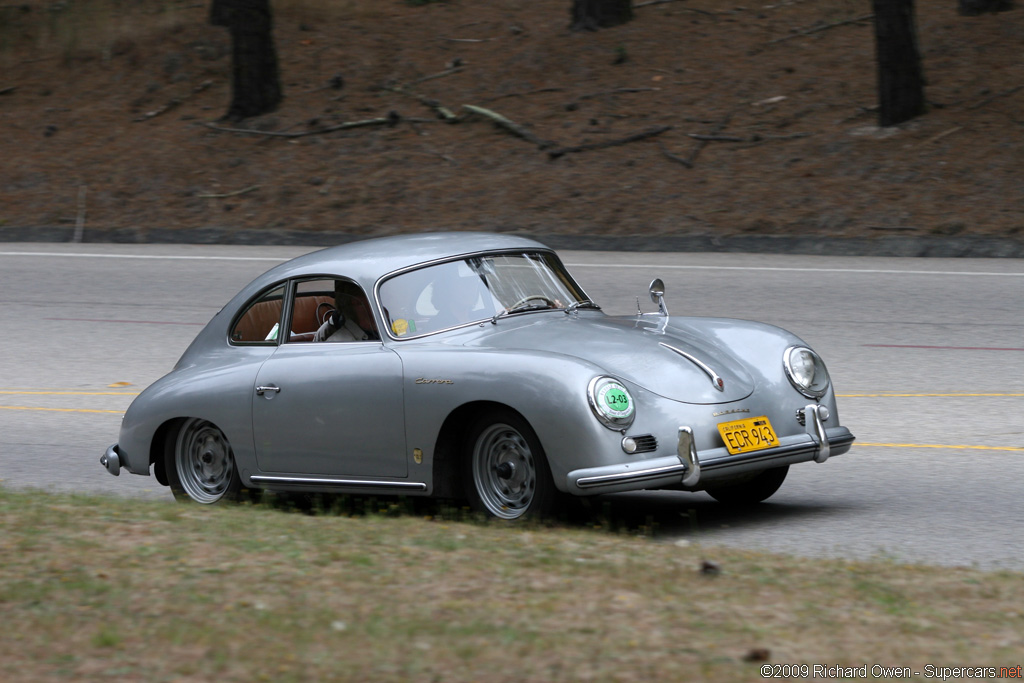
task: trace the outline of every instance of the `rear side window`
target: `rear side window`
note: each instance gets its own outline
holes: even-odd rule
[[[264,293],[248,304],[243,313],[237,318],[230,332],[231,342],[248,344],[261,343],[276,345],[281,319],[285,289],[284,284]]]

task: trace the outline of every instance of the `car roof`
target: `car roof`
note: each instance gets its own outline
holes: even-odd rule
[[[260,287],[289,278],[310,275],[341,275],[352,279],[369,288],[382,276],[397,270],[432,261],[489,251],[513,250],[550,251],[548,247],[534,240],[521,237],[479,232],[437,232],[384,237],[352,242],[328,248],[300,256],[271,269],[253,283]]]

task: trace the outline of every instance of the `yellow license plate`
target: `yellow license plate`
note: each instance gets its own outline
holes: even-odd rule
[[[779,446],[778,438],[768,418],[764,416],[750,418],[718,424],[718,429],[725,445],[730,454],[746,453]]]

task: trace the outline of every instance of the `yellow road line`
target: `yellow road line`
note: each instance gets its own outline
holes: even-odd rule
[[[137,396],[140,392],[126,392],[108,391],[102,392],[70,391],[41,391],[19,390],[0,390],[0,395],[71,395],[94,396],[106,395],[119,396]]]
[[[1024,452],[1024,447],[1017,447],[1007,446],[1003,447],[993,446],[969,445],[950,445],[928,444],[898,443],[870,443],[857,441],[855,445],[863,447],[913,448],[947,449],[962,450],[982,450],[1001,451]]]
[[[125,410],[110,410],[88,409],[64,408],[35,407],[25,406],[8,406],[0,405],[0,410],[13,410],[36,411],[70,412],[91,413],[106,413],[123,414]]]
[[[837,394],[838,398],[879,397],[883,397],[887,398],[892,397],[1024,397],[1024,393],[881,393],[873,394],[865,393],[863,394]]]

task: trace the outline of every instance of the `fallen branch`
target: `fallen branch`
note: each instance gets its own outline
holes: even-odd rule
[[[407,89],[401,85],[386,85],[383,89],[410,97],[435,111],[438,117],[448,122],[455,122],[459,119],[452,111],[445,107],[438,101],[434,99],[420,94]]]
[[[1024,88],[1024,84],[1023,86],[1018,86],[989,97],[967,108],[969,110],[977,109],[988,104],[998,98],[1008,96],[1013,94]]]
[[[687,137],[703,141],[736,142],[745,142],[750,141],[746,138],[731,136],[715,135],[697,134],[689,133]]]
[[[963,126],[957,126],[946,130],[922,142],[919,146],[923,146],[930,143],[934,143],[942,139],[963,129]]]
[[[391,111],[387,117],[383,117],[352,122],[348,122],[314,130],[294,132],[268,131],[253,129],[243,129],[226,127],[207,122],[203,123],[206,127],[223,132],[242,133],[273,137],[294,138],[323,134],[354,128],[376,125],[386,125],[393,126],[403,119],[397,112]]]
[[[154,110],[148,112],[141,116],[134,119],[135,122],[142,122],[154,118],[174,109],[183,102],[179,99],[176,98],[171,100],[164,105]]]
[[[709,142],[708,138],[717,137],[722,130],[726,127],[731,120],[733,113],[731,112],[724,118],[714,125],[710,133],[698,137],[698,142],[692,150],[688,158],[679,157],[669,152],[663,148],[663,153],[669,158],[681,164],[690,169],[694,168],[696,159],[702,150]]]
[[[146,121],[161,115],[178,107],[185,100],[177,98],[174,98],[161,107],[160,107],[134,119],[135,122],[141,122]],[[209,88],[212,84],[212,80],[206,80],[201,83],[192,89],[191,93],[184,98],[186,99]]]
[[[542,140],[525,128],[494,111],[473,105],[463,105],[463,109],[471,113],[483,116],[492,120],[499,126],[507,130],[513,134],[535,144],[541,149],[546,149],[556,144],[551,141]]]
[[[562,92],[566,89],[559,87],[549,87],[520,92],[515,92],[499,95],[482,100],[486,102],[491,102],[510,97],[523,97],[535,94],[554,92]]]
[[[593,150],[622,145],[656,136],[668,131],[672,129],[672,126],[659,126],[626,137],[597,143],[593,143],[570,147],[565,147],[552,150],[548,152],[550,158],[555,159],[567,154]]]
[[[195,196],[202,198],[225,198],[242,195],[252,192],[260,188],[260,185],[255,185],[243,189],[227,193],[213,194],[200,194]]]
[[[432,80],[445,77],[461,72],[464,68],[461,66],[455,66],[441,72],[419,78],[410,82],[406,85],[415,85]]]
[[[663,145],[660,146],[662,152],[667,158],[684,166],[687,168],[692,169],[694,164],[690,161],[672,153]]]
[[[641,88],[620,88],[581,95],[577,100],[591,99],[605,95],[614,94],[633,93],[655,91],[659,91],[661,88],[651,87],[645,87]]]
[[[5,95],[13,93],[17,88],[16,86],[10,86],[8,87],[0,88],[0,95]]]
[[[787,140],[808,137],[811,133],[798,133],[783,135],[764,135],[755,133],[747,137],[701,134],[689,133],[688,137],[701,141],[712,142],[760,143],[775,140]]]
[[[875,14],[870,14],[843,21],[835,22],[810,29],[798,32],[769,41],[769,44],[773,44],[786,41],[791,39],[808,35],[833,28],[837,27],[861,22],[874,19]]]
[[[636,9],[654,5],[667,4],[673,2],[681,2],[686,0],[650,0],[633,5],[633,9]],[[713,12],[687,7],[682,9],[686,11],[702,14],[714,17],[717,15]]]
[[[734,113],[731,112],[715,125],[709,135],[717,135],[728,126]],[[690,164],[695,164],[696,158],[708,143],[706,140],[698,140],[697,144],[691,152],[689,158]]]
[[[407,92],[405,93],[413,97],[436,112],[439,118],[449,122],[454,122],[459,117],[450,110],[442,105],[439,101],[429,97],[417,93]]]

